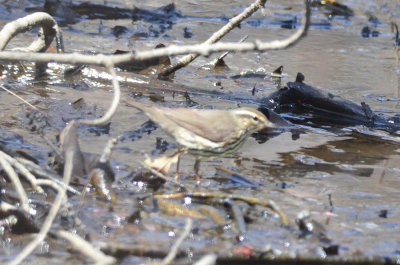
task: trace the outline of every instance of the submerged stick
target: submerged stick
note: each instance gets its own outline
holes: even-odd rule
[[[90,243],[79,236],[70,232],[62,230],[58,231],[57,235],[68,241],[72,246],[75,250],[92,259],[97,263],[94,264],[101,265],[99,264],[104,265],[112,264],[116,263],[116,259],[114,257],[106,255],[102,252],[94,247]]]
[[[189,234],[191,230],[193,222],[192,219],[188,218],[186,220],[186,224],[184,230],[180,236],[171,248],[170,252],[168,254],[161,263],[161,265],[166,265],[172,262],[176,255],[180,246]]]
[[[281,221],[283,225],[289,225],[288,219],[285,213],[277,206],[275,202],[271,200],[263,201],[255,198],[244,196],[221,193],[194,192],[181,192],[183,193],[166,194],[154,195],[155,198],[165,198],[167,199],[172,198],[191,197],[206,198],[225,199],[240,200],[250,204],[254,204],[262,206],[269,208],[277,213],[280,217]]]

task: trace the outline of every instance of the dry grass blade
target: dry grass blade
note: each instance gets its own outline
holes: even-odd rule
[[[47,116],[37,108],[21,97],[5,87],[3,86],[5,85],[0,85],[1,90],[2,89],[8,93],[14,96],[26,104],[34,110],[40,113],[45,116]]]

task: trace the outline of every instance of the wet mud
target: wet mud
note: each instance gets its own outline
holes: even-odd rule
[[[213,68],[210,63],[220,55],[201,57],[166,80],[150,75],[158,70],[147,64],[134,72],[119,69],[118,74],[123,97],[145,104],[171,107],[232,109],[239,107],[274,107],[277,101],[271,102],[278,89],[306,85],[356,104],[356,112],[346,112],[346,122],[324,117],[327,112],[314,114],[326,104],[311,107],[307,97],[274,109],[286,123],[272,133],[257,133],[248,139],[240,150],[228,157],[202,162],[200,170],[203,182],[197,187],[193,174],[194,158],[187,154],[182,157],[179,181],[185,188],[151,174],[141,164],[146,158],[173,154],[177,144],[142,113],[122,102],[110,124],[104,127],[82,126],[77,127],[80,147],[84,154],[99,157],[110,137],[120,137],[109,163],[116,176],[110,186],[115,196],[113,203],[104,200],[87,181],[87,175],[73,179],[73,188],[79,191],[86,190],[86,197],[69,192],[68,206],[59,213],[53,226],[76,232],[106,253],[118,257],[119,264],[138,264],[161,261],[182,232],[187,217],[194,219],[192,231],[179,249],[175,262],[192,263],[206,253],[218,253],[218,264],[258,264],[257,260],[273,260],[277,263],[327,264],[340,262],[374,264],[398,260],[400,253],[400,141],[398,130],[400,72],[395,53],[395,33],[391,31],[391,21],[400,25],[400,5],[395,1],[359,1],[347,0],[338,5],[321,5],[314,1],[310,31],[301,42],[287,50],[256,53],[228,54],[224,59],[225,65]],[[250,3],[239,1],[174,1],[173,6],[163,1],[135,1],[132,5],[123,1],[103,2],[62,1],[60,5],[39,1],[6,1],[0,4],[0,12],[5,14],[0,25],[36,11],[49,11],[62,26],[66,52],[99,53],[113,54],[117,51],[154,48],[159,44],[188,44],[202,42]],[[30,108],[5,91],[0,91],[0,148],[16,156],[26,157],[45,168],[54,166],[54,151],[47,142],[57,145],[57,136],[71,120],[96,118],[101,116],[109,105],[112,94],[110,79],[105,68],[86,66],[71,70],[73,66],[50,63],[45,75],[37,78],[33,63],[4,64],[2,84],[48,115],[45,123]],[[267,1],[265,15],[258,12],[225,37],[223,41],[237,41],[248,34],[248,41],[282,39],[290,35],[300,26],[302,1]],[[0,262],[11,261],[32,238],[47,214],[56,193],[49,189],[45,197],[25,185],[37,213],[27,218],[21,211],[14,212],[19,222],[13,227],[1,226]],[[50,234],[25,262],[56,264],[89,263],[88,259],[70,250],[63,241]],[[17,197],[5,173],[1,171],[1,201],[15,202]],[[27,46],[36,34],[31,32],[17,36],[7,48]],[[266,204],[271,199],[288,218],[288,225],[282,224],[282,216]],[[298,112],[298,101],[313,110],[312,115]],[[306,77],[302,84],[294,82],[299,71]],[[282,64],[283,72],[278,76],[271,74]],[[181,194],[175,198],[164,198],[162,194]],[[195,192],[205,192],[216,195],[209,198]],[[368,126],[372,116],[378,126]],[[242,199],[253,198],[258,202]]]

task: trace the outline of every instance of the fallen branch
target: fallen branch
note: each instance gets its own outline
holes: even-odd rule
[[[79,236],[70,232],[62,230],[58,231],[57,235],[63,238],[69,242],[75,250],[92,259],[95,261],[96,265],[103,265],[112,264],[116,263],[116,259],[113,257],[106,255],[102,252],[98,250],[94,247],[88,242]]]
[[[35,176],[23,165],[17,161],[17,160],[5,153],[1,151],[0,150],[0,155],[5,158],[10,165],[16,168],[30,183],[35,190],[39,193],[44,193],[43,189],[37,184],[37,180]]]
[[[88,125],[102,125],[108,123],[111,119],[115,112],[119,104],[121,94],[120,89],[119,83],[116,75],[116,71],[113,69],[114,65],[110,59],[105,57],[104,62],[104,66],[106,66],[108,70],[112,77],[112,81],[113,89],[114,93],[112,102],[110,106],[106,112],[101,118],[93,120],[79,120],[78,123]]]
[[[172,262],[176,255],[180,246],[183,242],[184,240],[189,234],[191,230],[193,221],[189,218],[186,219],[186,224],[184,230],[180,236],[171,248],[170,252],[168,254],[161,263],[161,265],[166,265]]]
[[[242,52],[257,51],[262,52],[270,50],[274,50],[285,49],[297,43],[300,39],[306,35],[310,22],[310,17],[311,11],[309,1],[305,0],[305,15],[302,21],[302,26],[293,35],[283,40],[277,40],[269,42],[263,42],[259,40],[252,42],[237,43],[235,42],[223,42],[211,44],[205,44],[185,45],[181,46],[175,45],[171,45],[167,47],[145,51],[136,51],[129,53],[117,55],[106,55],[102,54],[94,55],[86,55],[77,53],[63,54],[26,53],[7,51],[0,52],[0,60],[11,61],[24,61],[47,62],[52,62],[74,64],[101,65],[114,65],[126,63],[133,61],[147,60],[167,56],[190,54],[194,54],[207,56],[214,53],[226,51],[237,52]]]
[[[24,211],[28,213],[30,208],[29,206],[29,202],[28,197],[21,183],[17,174],[7,160],[7,159],[2,156],[2,153],[0,153],[0,164],[3,169],[7,174],[14,186],[19,198],[22,207]]]
[[[29,243],[14,259],[6,264],[11,265],[16,265],[21,263],[45,238],[55,218],[62,203],[65,199],[66,193],[66,189],[64,185],[59,191],[47,216],[42,226],[41,227],[40,231],[34,239],[34,240]],[[64,184],[68,185],[72,174],[73,164],[73,150],[69,149],[65,151],[65,160],[63,180]]]
[[[229,20],[229,22],[216,32],[207,40],[202,44],[210,44],[215,43],[218,41],[233,29],[238,26],[239,26],[242,21],[249,17],[259,9],[265,7],[266,0],[257,0],[248,7],[240,14]],[[162,70],[161,69],[160,76],[167,76],[185,66],[197,58],[200,54],[189,54],[182,58],[177,62],[173,64]]]
[[[44,52],[49,47],[55,36],[60,39],[57,42],[58,50],[62,50],[62,35],[57,23],[49,14],[42,12],[39,12],[29,15],[6,24],[0,32],[0,50],[4,50],[6,46],[10,40],[20,33],[23,33],[37,27],[41,27],[41,33],[38,39],[31,43],[30,47],[24,48],[16,48],[15,50],[25,51],[30,52]]]
[[[35,174],[39,176],[47,179],[53,182],[59,186],[63,186],[71,193],[80,195],[81,193],[77,190],[69,185],[65,185],[60,179],[58,179],[59,176],[55,173],[54,173],[42,168],[38,165],[29,160],[22,158],[16,158],[17,161],[23,165],[29,170]],[[40,182],[40,179],[36,180]],[[37,184],[40,185],[42,184]]]

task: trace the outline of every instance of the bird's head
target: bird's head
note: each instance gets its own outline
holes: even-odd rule
[[[254,132],[267,128],[276,128],[275,124],[269,121],[267,117],[262,113],[254,109],[248,108],[239,108],[241,109],[234,110],[233,114],[238,124],[241,128],[250,132]]]

